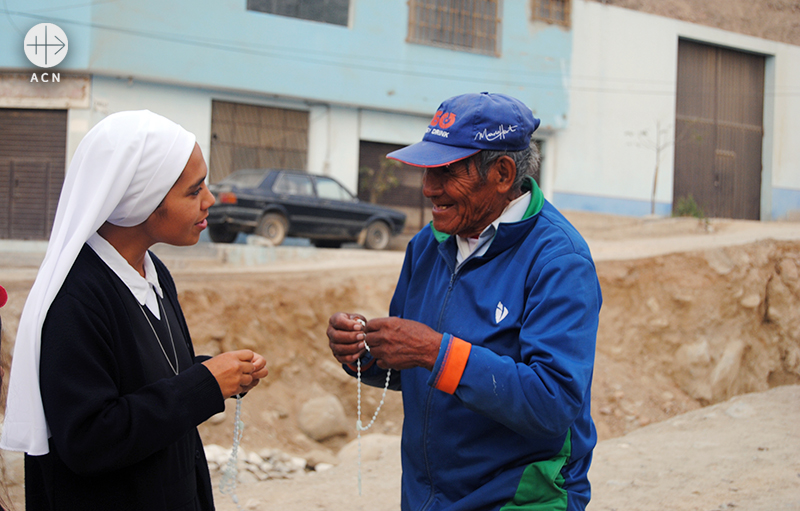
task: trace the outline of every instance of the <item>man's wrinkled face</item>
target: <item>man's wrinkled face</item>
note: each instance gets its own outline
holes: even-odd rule
[[[423,194],[432,201],[433,226],[437,230],[447,234],[468,237],[476,236],[498,216],[506,205],[491,182],[481,178],[478,171],[480,156],[476,155],[444,166],[426,168],[423,177]]]

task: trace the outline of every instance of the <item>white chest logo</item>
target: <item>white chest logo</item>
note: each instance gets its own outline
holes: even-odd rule
[[[508,309],[501,303],[503,302],[498,302],[497,307],[495,311],[495,319],[497,324],[499,324],[508,314]]]

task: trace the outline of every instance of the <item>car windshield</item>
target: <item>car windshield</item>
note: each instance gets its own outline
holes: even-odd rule
[[[220,183],[234,185],[243,188],[254,188],[259,186],[269,171],[264,170],[252,169],[247,170],[240,170],[233,173],[223,179]]]

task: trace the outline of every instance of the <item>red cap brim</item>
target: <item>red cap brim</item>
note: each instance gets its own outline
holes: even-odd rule
[[[7,302],[8,295],[6,290],[1,285],[0,288],[0,307],[3,307]]]

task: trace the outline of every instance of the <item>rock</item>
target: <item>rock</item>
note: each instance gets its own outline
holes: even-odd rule
[[[220,467],[224,467],[226,465],[230,455],[230,449],[226,449],[221,446],[214,444],[204,446],[204,450],[209,464],[213,463]]]
[[[254,452],[251,452],[246,455],[246,457],[242,456],[243,459],[249,464],[251,464],[257,466],[261,465],[264,461],[258,454]]]
[[[683,366],[706,366],[710,363],[711,359],[708,342],[705,339],[691,344],[686,344],[680,347],[676,354],[676,362]]]
[[[746,346],[744,342],[740,340],[734,340],[726,345],[722,356],[711,374],[711,382],[712,396],[714,400],[719,401],[729,398],[733,393],[732,387],[736,380],[740,370],[743,353]]]
[[[740,301],[740,305],[745,308],[749,309],[753,309],[759,306],[762,300],[760,295],[755,293],[744,296]]]
[[[796,313],[796,307],[797,300],[791,290],[781,279],[774,278],[769,281],[767,288],[767,296],[766,300],[769,305],[767,312],[767,316],[770,321],[774,323],[785,323],[785,327],[791,327],[793,317]]]
[[[238,471],[238,481],[242,484],[246,485],[251,484],[255,484],[261,480],[257,475],[249,471]]]
[[[306,468],[308,464],[306,458],[296,457],[291,457],[289,464],[289,468],[291,472],[302,471]]]
[[[311,438],[317,441],[321,441],[339,435],[343,435],[347,433],[348,429],[348,424],[342,404],[336,396],[329,395],[323,397],[311,399],[304,404],[300,412],[298,419],[299,426],[302,431]]]
[[[329,470],[334,467],[334,465],[325,463],[320,463],[315,467],[315,471],[318,472],[323,472]]]
[[[795,374],[800,376],[800,347],[795,346],[788,347],[784,356],[784,366],[787,371]]]
[[[707,375],[710,370],[711,357],[708,343],[705,339],[694,343],[681,346],[677,351],[675,356],[676,368],[675,377],[676,381],[687,394],[696,399],[709,403],[714,395]]]
[[[220,412],[214,415],[208,419],[208,422],[215,425],[224,422],[227,416],[225,411]]]
[[[672,299],[679,304],[684,305],[691,305],[694,301],[694,297],[688,294],[682,293],[676,293],[672,295]]]
[[[322,463],[335,464],[339,461],[336,455],[330,451],[317,449],[306,453],[307,466],[311,468],[315,468],[318,464]]]
[[[660,312],[660,307],[658,301],[655,297],[650,297],[646,302],[647,307],[649,308],[652,313],[657,314]]]
[[[719,275],[726,275],[732,271],[735,266],[735,264],[722,248],[721,249],[705,251],[704,256],[709,266]]]
[[[797,282],[799,275],[797,264],[791,259],[786,258],[781,261],[778,266],[779,272],[783,280],[791,282]]]
[[[740,400],[739,402],[736,402],[725,410],[725,414],[733,418],[745,418],[754,417],[757,413],[755,409],[749,404]]]

